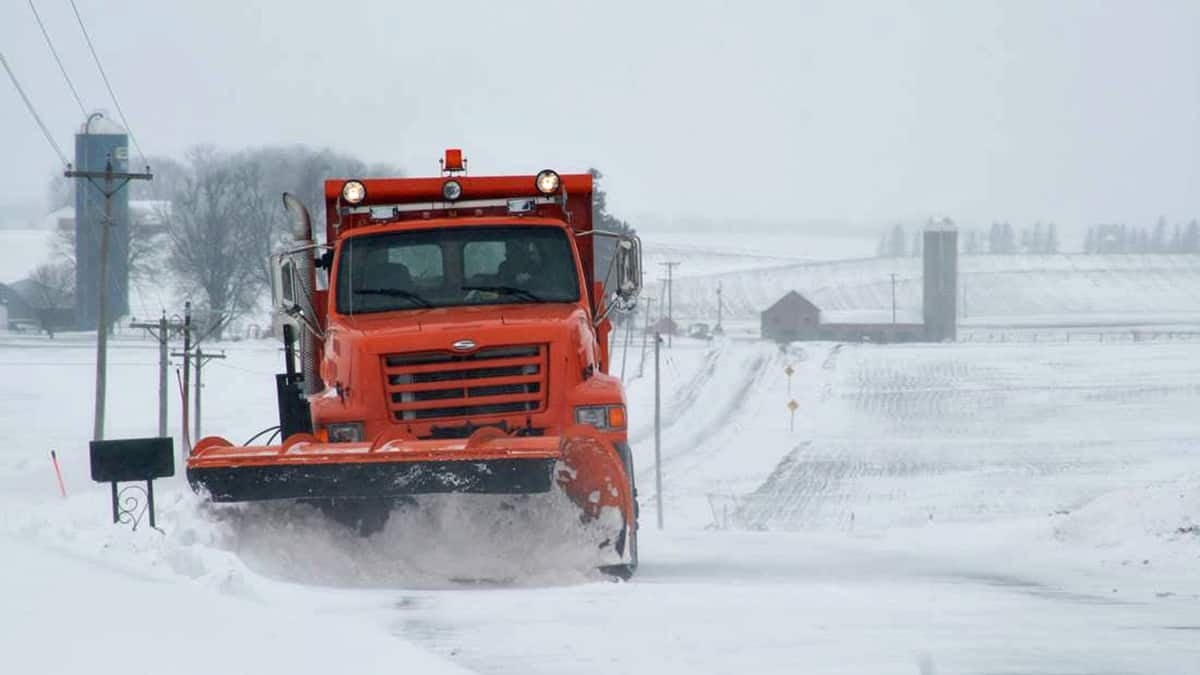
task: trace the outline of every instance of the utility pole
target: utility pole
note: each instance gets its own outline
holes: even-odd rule
[[[717,301],[717,320],[715,332],[719,334],[723,332],[722,323],[723,313],[722,290],[721,282],[719,280],[716,291]]]
[[[145,330],[157,339],[159,346],[159,412],[158,437],[167,437],[167,428],[168,388],[167,384],[168,374],[168,344],[171,336],[179,332],[184,325],[178,321],[168,321],[164,310],[158,322],[140,322],[134,321],[130,324],[130,328],[140,328]]]
[[[642,346],[640,356],[638,378],[644,376],[644,368],[649,336],[649,327],[651,322],[651,318],[653,314],[653,306],[655,298],[652,296],[646,296],[646,315]]]
[[[636,322],[636,317],[631,315],[626,315],[626,329],[622,355],[621,376],[622,383],[625,381],[627,359],[633,326]]]
[[[891,273],[891,287],[892,309],[892,325],[896,325],[896,273]]]
[[[656,331],[655,336],[655,439],[656,506],[657,516],[657,526],[659,530],[663,529],[662,484],[661,459],[661,380],[660,357],[661,335]]]
[[[186,440],[189,423],[190,404],[189,399],[190,367],[191,339],[191,303],[187,300],[185,307],[183,335],[184,341],[183,352],[179,356],[183,356],[183,380],[181,389],[182,407],[182,432]]]
[[[133,180],[150,180],[154,178],[147,167],[145,172],[139,173],[113,171],[111,154],[107,159],[105,171],[75,171],[69,165],[63,176],[70,178],[84,178],[104,196],[105,205],[103,222],[101,230],[101,246],[99,268],[99,286],[97,331],[93,440],[104,440],[107,356],[107,338],[110,327],[108,314],[109,284],[108,274],[112,218],[111,213],[113,196]],[[103,180],[103,187],[96,181]]]
[[[194,351],[195,365],[195,372],[194,391],[195,405],[194,438],[198,441],[201,437],[202,407],[201,409],[202,370],[203,366],[213,359],[226,359],[225,353],[215,354],[205,354],[198,345]]]
[[[667,273],[666,288],[667,292],[668,342],[668,348],[672,347],[672,339],[674,331],[673,312],[673,269],[682,263],[675,261],[669,261],[659,263],[667,268]]]

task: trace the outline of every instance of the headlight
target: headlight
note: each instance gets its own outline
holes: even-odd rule
[[[356,205],[360,203],[365,199],[366,193],[365,186],[360,181],[352,180],[344,184],[342,190],[342,200],[352,205]]]
[[[551,195],[558,192],[560,185],[560,177],[554,170],[543,170],[536,175],[536,186],[538,191],[545,195]]]
[[[331,442],[338,442],[342,443],[353,442],[362,442],[364,435],[364,425],[360,422],[351,422],[347,423],[336,423],[327,425],[328,440]]]
[[[586,406],[576,407],[575,412],[576,423],[591,425],[602,431],[620,430],[626,428],[626,417],[624,405],[609,405],[607,406]]]
[[[447,180],[442,187],[442,193],[444,198],[448,201],[456,201],[462,194],[462,188],[460,182],[453,180]]]

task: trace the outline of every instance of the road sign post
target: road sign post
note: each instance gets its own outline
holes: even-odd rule
[[[661,461],[661,382],[660,355],[662,338],[660,334],[656,332],[654,337],[655,343],[655,415],[654,419],[655,437],[655,461],[657,526],[659,530],[663,529],[662,484]]]

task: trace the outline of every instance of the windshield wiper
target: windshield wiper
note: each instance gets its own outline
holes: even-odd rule
[[[514,296],[537,302],[543,301],[542,297],[526,289],[512,286],[500,285],[483,285],[479,286],[463,286],[460,290],[469,291],[491,292]]]
[[[368,288],[354,290],[354,295],[378,295],[403,298],[411,301],[421,307],[428,308],[433,306],[431,302],[419,294],[409,291],[401,289]]]

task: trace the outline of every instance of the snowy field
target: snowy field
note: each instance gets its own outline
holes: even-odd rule
[[[841,236],[794,233],[732,232],[650,232],[639,232],[646,252],[644,262],[648,282],[666,273],[659,263],[670,261],[686,261],[686,267],[677,270],[682,277],[742,272],[768,267],[792,265],[810,262],[865,258],[874,255],[876,242],[874,238],[852,235]]]
[[[1015,256],[961,256],[960,261],[960,321],[967,326],[1080,325],[1121,323],[1127,325],[1186,324],[1200,326],[1200,255],[1019,255]],[[690,267],[686,262],[678,267],[673,301],[676,315],[687,320],[714,321],[716,289],[721,287],[726,319],[757,322],[758,314],[789,290],[798,290],[826,312],[846,314],[874,314],[876,320],[890,321],[892,274],[896,275],[897,306],[901,319],[921,316],[922,274],[920,258],[872,259],[793,263],[747,270],[710,271]],[[648,291],[655,296],[663,295],[656,282]]]
[[[554,546],[556,523],[546,521],[542,538],[511,531],[485,503],[458,510],[436,502],[396,517],[383,533],[361,541],[302,508],[207,508],[187,492],[181,477],[160,482],[160,532],[111,526],[106,489],[87,480],[86,440],[90,433],[92,346],[85,336],[49,339],[0,337],[0,417],[9,438],[0,451],[0,554],[5,560],[0,646],[7,672],[128,673],[125,649],[138,644],[147,660],[179,673],[479,672],[490,673],[1200,673],[1200,442],[1194,415],[1200,404],[1200,343],[1166,343],[844,346],[816,343],[784,351],[757,342],[677,340],[663,358],[664,531],[655,530],[652,363],[634,341],[626,364],[642,512],[642,570],[631,584],[610,583],[573,568]],[[230,358],[206,370],[204,429],[242,441],[275,416],[271,378],[280,358],[273,342],[223,344]],[[126,337],[112,346],[109,436],[153,435],[156,348]],[[47,453],[58,449],[70,496],[59,499]],[[497,581],[461,581],[474,568],[502,570]],[[789,431],[788,398],[800,403]]]

